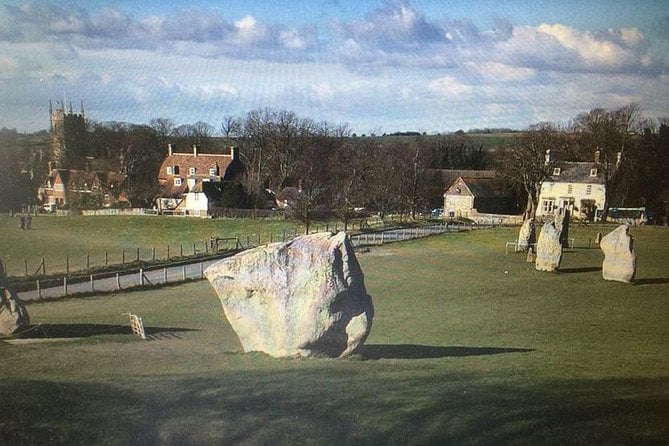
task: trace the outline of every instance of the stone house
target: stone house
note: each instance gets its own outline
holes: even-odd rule
[[[162,162],[158,175],[160,191],[155,201],[157,207],[161,213],[182,213],[186,215],[201,216],[207,216],[216,205],[226,185],[240,180],[243,173],[243,166],[238,157],[237,148],[231,147],[228,154],[216,154],[200,153],[197,146],[193,146],[192,152],[182,153],[173,151],[172,145],[168,143],[168,155]]]
[[[540,193],[536,217],[544,217],[554,214],[555,210],[561,208],[568,209],[573,217],[591,221],[597,219],[598,211],[604,207],[606,189],[604,176],[596,152],[594,162],[564,162],[554,168],[551,177],[543,182]]]
[[[444,216],[448,218],[468,218],[476,221],[482,214],[489,215],[511,215],[514,211],[515,200],[512,194],[506,189],[501,181],[494,177],[494,172],[478,178],[458,177],[444,193]]]

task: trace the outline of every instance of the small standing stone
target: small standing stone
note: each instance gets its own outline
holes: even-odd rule
[[[536,236],[534,219],[530,218],[530,219],[525,220],[519,231],[517,248],[519,252],[526,252],[536,241]]]
[[[544,225],[538,239],[535,268],[540,271],[557,271],[560,265],[562,254],[562,242],[561,231],[563,228],[564,214],[561,210],[557,210],[554,221],[546,222]]]
[[[617,281],[631,283],[634,279],[636,268],[636,254],[633,248],[633,239],[629,234],[629,227],[626,225],[621,225],[601,239],[600,246],[605,256],[602,267],[603,280]]]
[[[7,336],[11,335],[20,329],[28,326],[30,322],[28,314],[24,304],[15,293],[8,289],[5,284],[5,270],[0,260],[0,336]]]

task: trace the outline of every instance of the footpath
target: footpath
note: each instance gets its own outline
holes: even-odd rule
[[[210,256],[205,259],[195,259],[182,261],[177,264],[166,265],[144,269],[126,270],[114,273],[102,273],[98,275],[90,275],[87,280],[79,279],[75,281],[66,276],[49,280],[42,284],[37,280],[34,288],[17,292],[19,298],[26,302],[35,301],[73,296],[94,295],[135,289],[156,287],[203,279],[206,268],[223,258],[237,254],[240,250],[230,250],[215,256]],[[403,228],[351,235],[351,242],[355,248],[373,246],[425,237],[433,235],[474,229],[476,227],[444,223],[414,228]],[[245,249],[256,247],[252,246]]]

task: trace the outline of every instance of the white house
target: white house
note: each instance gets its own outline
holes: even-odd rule
[[[598,211],[603,208],[605,200],[605,179],[596,154],[594,162],[564,162],[554,168],[551,177],[543,182],[540,193],[538,209],[536,213],[537,217],[552,215],[557,208],[567,208],[573,217],[594,221]]]

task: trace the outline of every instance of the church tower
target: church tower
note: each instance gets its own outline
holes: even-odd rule
[[[86,128],[83,103],[81,105],[81,109],[80,113],[74,113],[70,102],[69,110],[66,110],[64,101],[54,107],[50,100],[50,134],[51,138],[50,151],[50,160],[54,162],[57,167],[64,168],[75,168],[74,164],[85,157],[86,143]]]

